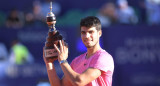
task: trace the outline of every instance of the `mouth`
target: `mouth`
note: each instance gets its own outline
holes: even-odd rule
[[[91,42],[91,40],[86,40],[84,41],[86,44],[90,44]]]

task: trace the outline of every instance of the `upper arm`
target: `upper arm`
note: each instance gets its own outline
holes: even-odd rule
[[[97,78],[101,75],[101,71],[99,69],[93,68],[88,68],[88,69],[78,76],[79,80],[78,83],[81,85],[85,85],[89,83]]]

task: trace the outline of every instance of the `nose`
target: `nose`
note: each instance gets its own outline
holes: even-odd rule
[[[90,34],[88,33],[86,33],[85,36],[85,38],[89,38]]]

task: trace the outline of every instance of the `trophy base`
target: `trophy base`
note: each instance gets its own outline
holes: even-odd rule
[[[58,51],[57,53],[56,49],[44,49],[44,53],[46,58],[57,58],[58,56]]]

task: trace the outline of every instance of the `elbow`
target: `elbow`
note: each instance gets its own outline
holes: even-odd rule
[[[72,85],[75,86],[85,86],[80,83],[78,82],[73,82]]]
[[[73,82],[72,85],[75,86],[84,86],[82,83],[78,82]]]
[[[72,81],[72,85],[75,86],[84,86],[83,79],[79,77],[76,77],[75,80]]]

